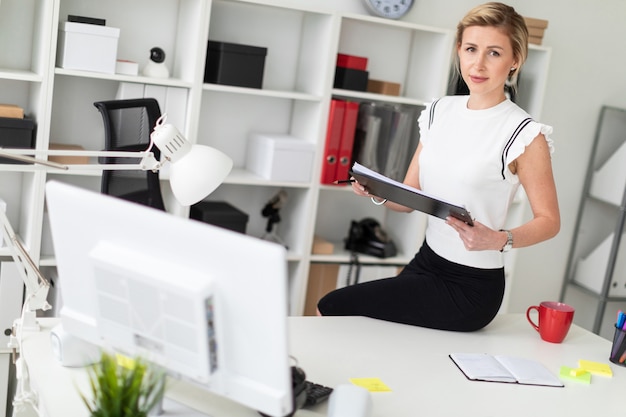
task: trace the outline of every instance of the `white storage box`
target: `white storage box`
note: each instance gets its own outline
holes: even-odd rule
[[[116,28],[98,25],[72,22],[64,22],[61,26],[59,32],[59,40],[57,58],[57,65],[65,69],[82,70],[114,74],[116,69],[117,49],[120,29]]]
[[[256,134],[251,135],[248,143],[246,169],[266,179],[281,181],[306,182],[311,180],[313,167],[315,144],[301,140],[288,135],[268,134]]]

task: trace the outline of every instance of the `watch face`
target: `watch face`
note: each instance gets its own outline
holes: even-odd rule
[[[370,11],[379,16],[395,19],[402,17],[407,13],[413,4],[413,0],[364,0]]]

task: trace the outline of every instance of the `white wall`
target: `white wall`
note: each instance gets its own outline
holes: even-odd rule
[[[561,288],[588,161],[598,117],[602,104],[626,108],[626,55],[623,50],[623,42],[626,37],[626,0],[505,0],[522,15],[549,20],[549,25],[542,44],[552,48],[550,71],[541,120],[553,126],[556,151],[553,158],[554,173],[558,189],[562,220],[561,232],[556,238],[533,247],[519,250],[514,282],[508,312],[524,312],[528,306],[547,299],[558,299]],[[433,26],[453,29],[467,11],[483,1],[479,0],[415,0],[415,5],[404,20]],[[315,0],[319,6],[360,13],[366,12],[361,0]],[[282,0],[296,5],[298,0]]]

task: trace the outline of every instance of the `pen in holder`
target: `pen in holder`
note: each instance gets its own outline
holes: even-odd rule
[[[620,326],[616,325],[610,357],[611,362],[621,366],[626,366],[626,329],[624,329],[624,326]]]

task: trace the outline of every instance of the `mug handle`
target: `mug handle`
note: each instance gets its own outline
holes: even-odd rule
[[[531,306],[527,309],[526,316],[527,320],[536,331],[539,331],[539,328],[537,324],[536,325],[532,319],[531,320],[530,314],[531,310],[537,310],[537,314],[539,311],[539,306]]]

